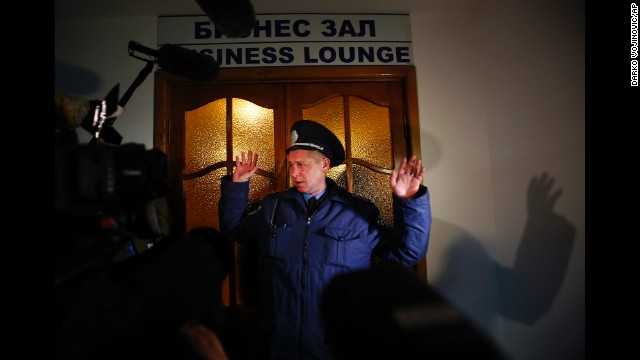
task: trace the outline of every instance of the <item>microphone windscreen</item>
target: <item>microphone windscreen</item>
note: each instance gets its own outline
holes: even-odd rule
[[[160,67],[170,73],[193,80],[206,82],[212,80],[217,76],[219,69],[219,65],[212,56],[182,47],[177,45],[165,44],[158,51],[157,62]]]
[[[238,38],[248,36],[256,25],[256,17],[252,3],[248,0],[195,0],[198,4],[213,23],[216,28],[224,35],[229,38]]]

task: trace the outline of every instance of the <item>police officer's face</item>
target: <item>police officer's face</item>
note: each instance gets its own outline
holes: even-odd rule
[[[317,151],[301,149],[290,151],[287,157],[292,184],[301,192],[315,195],[326,188],[326,173],[329,168],[329,159]]]

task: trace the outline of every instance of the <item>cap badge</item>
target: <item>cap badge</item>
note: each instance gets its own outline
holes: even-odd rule
[[[298,134],[296,130],[293,130],[291,133],[291,143],[292,145],[295,144],[298,138]]]

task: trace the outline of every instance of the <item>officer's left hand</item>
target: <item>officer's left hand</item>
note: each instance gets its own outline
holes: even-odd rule
[[[398,171],[394,169],[391,174],[390,183],[391,188],[394,194],[400,198],[411,198],[417,193],[422,183],[422,176],[425,170],[421,160],[416,160],[416,156],[412,155],[409,161],[405,158],[401,161]]]

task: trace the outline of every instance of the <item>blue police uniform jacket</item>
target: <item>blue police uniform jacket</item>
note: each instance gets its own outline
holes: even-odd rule
[[[293,187],[288,190],[267,195],[252,213],[247,212],[249,189],[249,182],[233,182],[228,174],[222,178],[219,212],[220,229],[227,239],[236,242],[257,241],[259,257],[259,295],[258,308],[260,333],[264,336],[259,354],[269,359],[331,359],[330,349],[326,343],[320,310],[322,291],[335,275],[370,267],[372,254],[391,262],[406,266],[415,265],[425,256],[428,248],[431,220],[430,198],[427,187],[421,185],[417,194],[412,199],[401,199],[393,195],[393,227],[386,227],[380,217],[379,209],[370,201],[353,194],[338,186],[331,178],[327,178],[327,191],[319,200],[317,208],[312,214],[308,214],[302,194]]]

